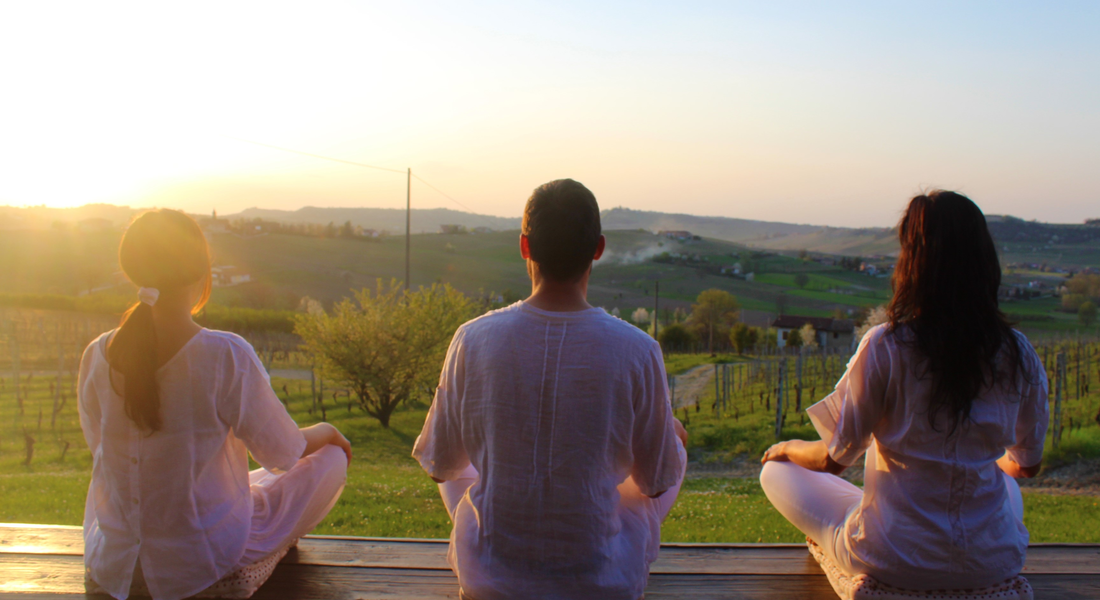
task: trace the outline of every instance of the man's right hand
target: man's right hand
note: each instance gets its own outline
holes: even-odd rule
[[[673,422],[674,430],[677,436],[681,441],[686,450],[686,446],[688,439],[688,434],[683,424],[678,418],[674,417]]]

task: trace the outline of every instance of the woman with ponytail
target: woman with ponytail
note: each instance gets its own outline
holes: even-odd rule
[[[1023,522],[1023,498],[1015,478],[1038,475],[1048,422],[1047,383],[1041,362],[1025,336],[1012,328],[997,304],[1002,269],[982,211],[969,199],[954,192],[936,191],[913,198],[898,226],[900,246],[887,322],[867,331],[833,393],[807,410],[822,440],[811,442],[793,440],[777,444],[765,452],[761,483],[768,498],[782,514],[813,541],[822,556],[847,576],[868,575],[886,585],[913,590],[1025,585],[1014,579],[1022,570],[1029,537]],[[836,476],[865,455],[863,490]]]
[[[126,312],[118,329],[100,336],[86,348],[80,366],[78,393],[81,425],[94,460],[84,519],[85,555],[88,590],[122,599],[132,594],[167,600],[199,595],[249,596],[261,584],[278,558],[325,517],[342,492],[351,455],[350,443],[329,423],[299,429],[271,388],[269,378],[250,344],[235,334],[201,328],[192,318],[210,298],[212,259],[199,224],[182,212],[162,209],[143,213],[132,222],[120,243],[119,260],[124,273],[139,289],[137,302]],[[263,468],[249,473],[249,453]]]

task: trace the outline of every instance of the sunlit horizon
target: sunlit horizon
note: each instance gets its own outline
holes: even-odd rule
[[[548,180],[570,176],[591,187],[603,207],[851,227],[893,225],[907,198],[926,188],[954,189],[971,196],[987,213],[1071,224],[1099,216],[1100,182],[1093,173],[1100,154],[1100,42],[1093,33],[1100,24],[1100,7],[1084,3],[1035,6],[1022,3],[902,6],[800,3],[667,5],[483,3],[473,7],[436,3],[384,5],[335,2],[302,6],[259,3],[197,4],[186,8],[134,3],[50,5],[10,4],[0,8],[0,74],[8,84],[0,121],[0,205],[70,207],[99,203],[229,214],[251,207],[294,210],[304,206],[404,208],[406,175],[333,163],[240,141],[245,140],[399,170],[408,168],[462,205],[413,180],[412,201],[415,208],[449,208],[505,217],[518,216],[531,189]]]

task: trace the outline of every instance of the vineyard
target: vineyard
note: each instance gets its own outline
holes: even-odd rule
[[[830,392],[850,359],[850,351],[833,348],[800,350],[768,348],[747,356],[669,356],[669,364],[698,364],[687,373],[668,377],[674,409],[692,434],[693,461],[703,464],[725,462],[744,455],[757,455],[777,439],[817,438],[804,409]],[[82,352],[93,338],[117,325],[115,319],[73,312],[0,309],[0,473],[20,466],[78,465],[88,461],[76,410],[76,377]],[[1100,390],[1091,392],[1092,378],[1100,379],[1100,343],[1093,338],[1065,337],[1044,339],[1036,347],[1050,382],[1051,425],[1047,440],[1054,450],[1067,438],[1100,438]],[[281,331],[243,332],[277,382],[276,393],[287,402],[292,396],[308,398],[307,414],[326,421],[330,410],[359,413],[358,405],[346,389],[322,378],[314,357],[300,349],[297,336]],[[693,393],[685,395],[683,388],[688,377],[693,378]],[[421,401],[430,403],[430,390],[425,390]]]
[[[782,439],[818,439],[804,409],[831,392],[851,356],[850,352],[833,349],[783,351],[771,349],[757,356],[721,357],[716,364],[697,367],[710,379],[704,393],[685,398],[676,394],[684,379],[699,376],[698,371],[669,378],[676,413],[692,432],[692,444],[698,451],[695,457],[702,463],[722,463],[746,454],[758,455],[770,444]],[[1096,339],[1076,337],[1048,338],[1037,344],[1036,350],[1045,367],[1048,381],[1051,423],[1048,433],[1048,449],[1058,450],[1065,439],[1090,440],[1100,437],[1100,390],[1091,393],[1091,378],[1100,379],[1100,343]]]

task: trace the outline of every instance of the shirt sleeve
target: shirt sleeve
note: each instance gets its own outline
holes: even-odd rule
[[[101,434],[102,414],[98,396],[93,382],[91,380],[96,362],[96,354],[100,351],[98,347],[102,343],[101,339],[96,339],[85,349],[80,362],[78,375],[77,396],[79,418],[82,430],[90,451],[94,454],[101,444]]]
[[[665,367],[660,347],[654,342],[652,346],[634,402],[635,417],[632,435],[632,451],[634,460],[631,472],[631,476],[643,494],[651,497],[667,491],[681,481],[685,466],[681,442],[675,432]]]
[[[850,466],[860,458],[870,445],[873,430],[885,414],[885,395],[889,363],[879,355],[885,352],[881,339],[884,332],[884,326],[880,326],[865,335],[832,394],[809,408],[807,412],[822,440],[827,443],[829,456],[841,465]]]
[[[1025,391],[1021,399],[1021,403],[1015,425],[1015,445],[1007,449],[1009,457],[1021,467],[1031,467],[1040,464],[1043,454],[1044,442],[1049,422],[1049,409],[1048,404],[1049,386],[1045,371],[1029,343],[1024,340],[1020,345],[1022,352],[1026,352],[1023,362],[1027,371],[1027,378],[1022,378]]]
[[[428,475],[438,480],[455,480],[470,463],[462,435],[461,407],[464,390],[464,331],[461,327],[456,333],[449,346],[433,401],[420,434],[416,440],[412,454]]]
[[[242,440],[256,462],[273,474],[290,470],[298,461],[306,447],[305,438],[271,387],[269,376],[252,348],[246,341],[230,344],[233,369],[228,390],[219,406],[220,417],[230,426],[237,437]]]

